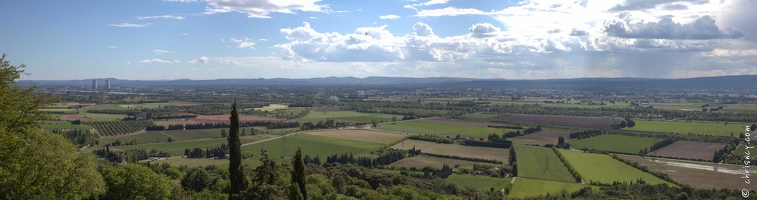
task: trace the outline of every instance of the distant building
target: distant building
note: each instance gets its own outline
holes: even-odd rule
[[[339,102],[339,98],[336,96],[330,96],[328,100],[330,101]]]
[[[106,86],[106,88],[104,89],[110,90],[111,88],[110,80],[105,80]]]
[[[97,90],[98,88],[97,84],[97,80],[92,80],[92,90]]]

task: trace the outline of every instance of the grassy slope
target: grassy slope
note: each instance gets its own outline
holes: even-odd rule
[[[561,151],[562,154],[568,161],[574,167],[587,183],[591,180],[603,183],[611,183],[614,181],[621,181],[629,182],[634,181],[640,178],[650,184],[656,184],[665,183],[673,185],[668,182],[618,161],[607,155],[600,154],[584,153],[570,150]]]
[[[539,147],[517,146],[515,148],[518,167],[518,176],[521,177],[549,180],[568,182],[575,182],[575,180],[565,166],[553,151],[552,149]]]
[[[633,154],[639,153],[639,150],[650,147],[654,142],[653,138],[616,135],[605,134],[598,136],[579,140],[575,140],[569,141],[572,148],[577,149],[583,149],[581,148],[604,150],[618,152],[632,153]]]

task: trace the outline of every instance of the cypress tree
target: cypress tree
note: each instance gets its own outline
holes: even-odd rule
[[[233,199],[244,188],[243,181],[244,180],[243,173],[241,166],[241,143],[239,139],[239,116],[238,116],[236,100],[234,100],[231,113],[230,120],[230,129],[228,137],[230,160],[229,170],[231,190],[229,194],[229,199]]]
[[[299,191],[302,195],[303,199],[307,199],[307,195],[304,164],[303,162],[301,148],[299,145],[298,148],[295,153],[294,157],[292,159],[292,163],[293,169],[291,172],[291,179],[293,185],[295,184],[299,187]]]

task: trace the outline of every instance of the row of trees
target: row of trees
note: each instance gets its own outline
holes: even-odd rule
[[[626,117],[619,123],[612,122],[614,123],[611,126],[611,128],[616,129],[622,129],[627,127],[630,128],[634,127],[636,125],[634,121],[630,118],[628,117]]]
[[[51,132],[62,136],[69,141],[74,144],[81,146],[95,145],[99,144],[98,136],[89,129],[52,129]]]
[[[408,139],[426,141],[438,143],[448,144],[452,144],[456,141],[450,138],[441,137],[434,135],[412,135],[408,137]]]
[[[599,130],[587,130],[583,131],[576,132],[569,134],[569,138],[572,139],[582,139],[597,136],[604,134],[608,133],[607,132]]]
[[[185,149],[184,154],[187,158],[225,158],[229,148],[228,146],[222,143],[220,147],[216,147],[204,149],[202,149],[198,147],[191,150],[189,149]]]
[[[580,174],[572,166],[564,157],[559,150],[556,149],[558,148],[552,148],[552,149],[568,170],[574,178],[576,182],[582,182],[582,178]]]

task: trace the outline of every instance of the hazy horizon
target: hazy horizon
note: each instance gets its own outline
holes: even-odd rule
[[[378,76],[399,77],[436,77],[534,79],[618,77],[653,78],[682,78],[757,74],[757,27],[751,25],[757,14],[749,9],[757,7],[757,2],[748,0],[716,1],[675,0],[654,2],[629,0],[596,1],[582,0],[569,2],[553,0],[467,2],[458,0],[404,0],[369,2],[347,2],[328,0],[308,0],[285,3],[267,0],[252,1],[184,0],[143,1],[124,3],[88,0],[75,3],[31,0],[7,2],[0,9],[0,16],[8,20],[0,21],[6,31],[0,32],[0,49],[14,65],[25,64],[30,75],[21,78],[25,80],[69,80],[102,77],[135,80],[270,78],[358,77]]]

